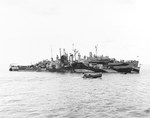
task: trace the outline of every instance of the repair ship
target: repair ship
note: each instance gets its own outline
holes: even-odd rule
[[[37,63],[33,65],[24,66],[18,65],[11,65],[9,70],[12,71],[40,71],[59,72],[71,72],[78,73],[95,72],[112,73],[116,72],[125,73],[139,73],[140,71],[139,61],[137,60],[121,60],[119,61],[114,58],[110,58],[107,56],[100,55],[102,56],[92,55],[92,52],[90,52],[88,57],[84,56],[82,59],[80,53],[78,53],[78,59],[76,59],[76,55],[70,54],[69,56],[64,49],[64,54],[59,56],[57,54],[56,59],[54,61],[52,57],[51,60],[44,60]]]

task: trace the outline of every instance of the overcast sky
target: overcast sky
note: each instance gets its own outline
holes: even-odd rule
[[[150,8],[150,0],[0,0],[0,58],[0,64],[11,64],[9,63],[26,64],[35,63],[41,60],[51,58],[51,48],[54,59],[56,54],[59,54],[59,48],[65,48],[67,52],[71,52],[73,42],[77,49],[81,52],[81,55],[88,55],[90,50],[91,51],[95,52],[94,46],[98,44],[98,55],[102,55],[113,57],[119,59],[137,59],[138,55],[141,63],[145,63],[150,64],[150,57],[148,52],[150,49],[150,45],[149,41],[150,37],[150,14],[149,16]]]

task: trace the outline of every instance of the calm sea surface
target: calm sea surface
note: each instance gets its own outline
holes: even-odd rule
[[[18,72],[0,71],[0,118],[150,118],[150,66],[142,66],[140,74],[103,74],[102,79],[83,79],[81,74],[63,74],[43,72]]]

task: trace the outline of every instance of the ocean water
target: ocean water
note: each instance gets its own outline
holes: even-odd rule
[[[150,118],[150,66],[142,66],[140,74],[123,74],[115,73],[103,74],[102,79],[83,79],[81,74],[72,74],[68,73],[64,74],[44,72],[18,72],[0,71],[0,118]]]

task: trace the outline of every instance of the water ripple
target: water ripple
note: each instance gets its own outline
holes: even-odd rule
[[[150,85],[150,81],[149,77],[150,75],[149,71],[143,71],[139,74],[104,74],[102,80],[96,79],[92,80],[88,79],[88,80],[83,79],[81,74],[66,74],[31,72],[20,72],[18,73],[8,72],[1,74],[0,79],[0,117],[5,118],[67,118],[128,118],[150,118]]]

